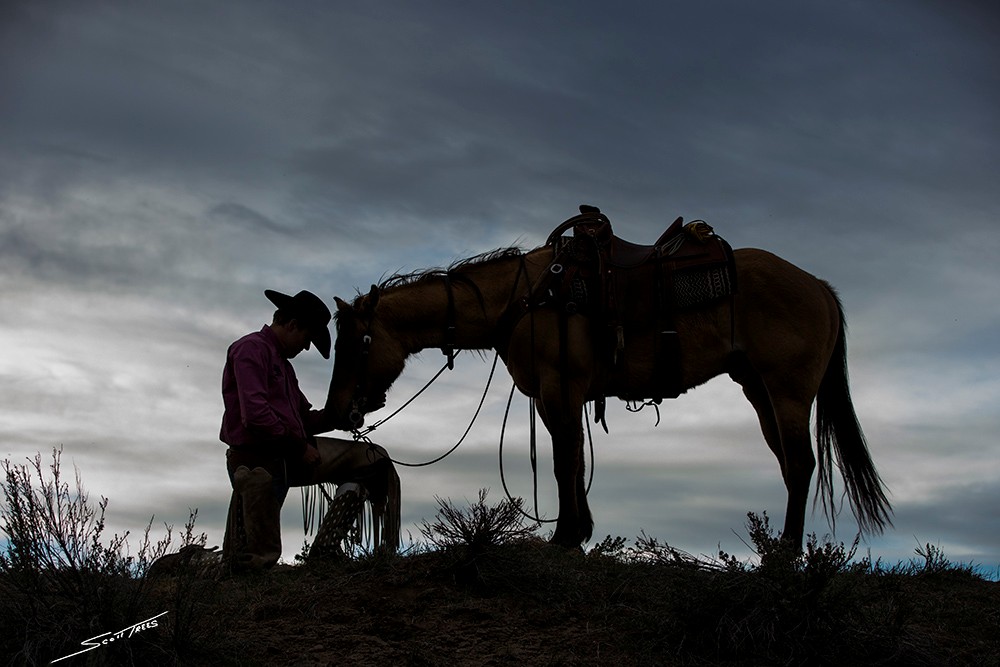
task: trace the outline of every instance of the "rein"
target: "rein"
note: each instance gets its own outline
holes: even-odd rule
[[[406,467],[425,467],[439,462],[455,451],[464,441],[479,415],[483,406],[494,376],[500,353],[496,353],[494,359],[489,376],[481,398],[476,410],[468,426],[459,440],[449,449],[439,456],[429,461],[418,463],[410,463],[397,460],[390,457],[392,463]],[[453,368],[454,353],[444,365],[417,393],[391,414],[368,427],[363,431],[353,430],[352,435],[356,441],[363,441],[371,445],[375,445],[367,435],[398,414],[419,396],[447,369]]]
[[[502,424],[499,445],[499,469],[502,486],[508,500],[517,507],[518,512],[528,519],[540,523],[554,523],[558,519],[543,519],[538,516],[537,449],[537,440],[536,436],[534,399],[529,399],[530,410],[529,423],[529,456],[532,470],[533,484],[533,501],[536,515],[529,514],[513,501],[515,500],[507,485],[504,471],[503,456],[504,437],[509,414],[516,385],[512,384],[507,403]],[[589,495],[593,481],[595,468],[594,445],[590,424],[589,413],[585,402],[583,420],[586,426],[591,462],[590,471],[585,495]]]
[[[355,440],[363,440],[370,442],[367,435],[383,424],[391,419],[408,406],[437,380],[444,371],[450,367],[447,361],[428,382],[400,407],[384,418],[367,427],[362,431],[355,429],[351,431]]]

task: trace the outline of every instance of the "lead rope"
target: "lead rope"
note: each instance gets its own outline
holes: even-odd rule
[[[535,515],[530,514],[523,509],[520,504],[514,503],[514,498],[507,485],[504,469],[503,460],[503,453],[504,437],[508,418],[516,385],[512,383],[507,402],[502,423],[499,446],[499,468],[501,483],[507,498],[517,508],[518,512],[526,518],[540,524],[547,523],[554,523],[557,519],[543,519],[537,516],[537,483],[535,483],[535,494],[536,500],[535,511]],[[534,448],[534,438],[532,433],[531,441],[532,441],[531,447]]]
[[[364,431],[352,430],[352,436],[356,441],[363,440],[371,444],[371,440],[366,436],[398,414],[409,405],[436,381],[441,374],[449,367],[447,361],[438,372],[417,392],[401,406],[389,415],[368,427]]]
[[[534,514],[530,514],[518,506],[519,513],[528,519],[540,523],[554,523],[558,519],[540,519],[538,508],[537,458],[534,399],[530,399],[531,415],[529,421],[529,445],[531,465],[533,474],[533,484]],[[512,383],[503,418],[499,443],[499,470],[502,487],[508,500],[514,502],[514,497],[508,487],[504,470],[503,451],[506,427],[516,385]],[[592,486],[596,464],[594,456],[594,446],[592,434],[589,422],[589,412],[585,403],[583,419],[586,427],[591,463],[589,476],[585,494],[589,495]]]
[[[529,456],[532,473],[533,501],[533,505],[536,516],[539,512],[538,493],[537,462],[536,418],[535,398],[529,399],[529,415],[530,435]]]
[[[479,415],[483,406],[494,376],[500,353],[496,353],[494,358],[489,377],[477,408],[468,426],[458,442],[444,453],[432,460],[420,463],[408,463],[388,457],[394,464],[408,467],[425,467],[441,461],[455,451],[464,441]],[[399,408],[386,418],[369,427],[363,432],[355,431],[353,435],[355,440],[362,441],[374,446],[373,441],[366,435],[393,417],[415,400],[418,396],[434,382],[448,366],[447,362],[444,367],[418,392]]]

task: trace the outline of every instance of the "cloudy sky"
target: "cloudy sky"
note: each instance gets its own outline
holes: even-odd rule
[[[228,343],[270,320],[264,288],[349,297],[390,272],[436,266],[501,246],[535,247],[583,201],[602,207],[624,238],[650,243],[677,215],[708,220],[735,247],[765,247],[837,286],[850,322],[849,355],[855,404],[895,506],[895,529],[865,546],[893,563],[929,541],[954,559],[1000,568],[1000,379],[996,338],[1000,316],[1000,61],[998,13],[985,2],[572,2],[267,2],[12,2],[0,9],[0,453],[15,462],[60,445],[94,497],[109,496],[109,528],[139,532],[150,517],[180,526],[193,506],[212,544],[221,544],[229,489],[219,440],[221,373]],[[594,536],[647,534],[696,554],[740,552],[746,511],[768,511],[780,527],[785,503],[779,471],[737,386],[723,376],[661,407],[661,419],[609,404],[610,435],[595,433]],[[434,494],[463,503],[488,486],[493,502],[502,498],[496,448],[510,377],[499,371],[480,420],[457,453],[430,468],[402,469],[405,531],[434,516]],[[399,460],[423,462],[450,447],[466,427],[488,375],[490,359],[465,353],[429,392],[375,435]],[[515,399],[504,464],[512,494],[531,497],[526,434],[528,403]],[[332,365],[313,351],[295,360],[301,386],[314,403],[322,403]],[[413,362],[390,396],[390,408],[401,403],[440,367],[442,357],[432,350]],[[283,515],[286,559],[302,542],[298,494],[291,493]],[[541,513],[557,512],[546,444],[538,490]],[[844,511],[836,537],[850,542],[854,525]],[[818,513],[806,527],[822,535],[830,529]]]

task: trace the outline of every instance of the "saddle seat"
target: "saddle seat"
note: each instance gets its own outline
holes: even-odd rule
[[[670,239],[682,232],[683,217],[678,217],[663,233],[653,245],[644,245],[633,243],[612,234],[609,252],[609,260],[613,266],[620,268],[633,268],[660,255],[661,247],[665,246]]]
[[[614,235],[609,219],[595,207],[582,205],[580,214],[559,225],[548,237],[547,244],[555,249],[558,263],[567,261],[580,265],[585,274],[596,273],[609,298],[615,301],[613,292],[631,287],[647,291],[655,283],[663,287],[675,284],[680,276],[685,283],[698,272],[721,284],[707,290],[703,295],[688,295],[680,299],[657,300],[664,307],[687,307],[731,295],[735,290],[731,247],[704,221],[694,221],[684,226],[682,217],[678,217],[652,245],[640,245]],[[573,237],[562,236],[569,229],[573,230]],[[613,307],[614,303],[605,303],[605,307]]]

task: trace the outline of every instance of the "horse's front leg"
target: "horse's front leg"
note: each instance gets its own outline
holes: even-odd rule
[[[593,530],[593,520],[587,501],[584,483],[583,435],[582,420],[582,397],[567,396],[565,391],[560,391],[558,396],[544,396],[536,403],[538,411],[552,438],[554,470],[558,491],[558,517],[552,542],[566,547],[575,548],[591,538]]]

